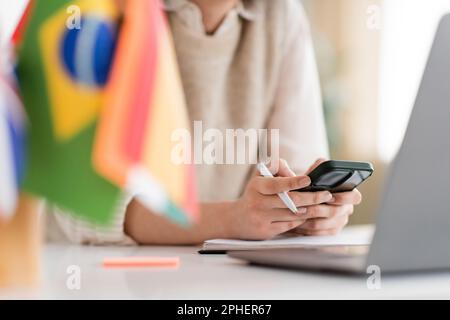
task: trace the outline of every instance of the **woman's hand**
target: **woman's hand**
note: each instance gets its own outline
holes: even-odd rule
[[[290,170],[285,161],[280,161],[278,165],[270,168],[277,167],[276,178],[266,178],[255,174],[248,184],[243,195],[239,200],[231,202],[201,203],[201,220],[190,228],[182,228],[161,216],[151,212],[138,201],[134,201],[128,206],[125,223],[125,233],[140,244],[164,245],[197,244],[209,239],[224,238],[230,239],[263,240],[269,239],[298,227],[306,220],[307,207],[319,205],[332,199],[332,195],[328,192],[309,193],[289,192],[290,196],[299,210],[298,214],[292,213],[280,199],[278,193],[306,187],[310,185],[310,178],[306,176],[297,176]]]
[[[357,191],[332,195],[328,192],[307,193],[289,192],[291,198],[299,209],[297,214],[292,213],[278,197],[278,193],[303,188],[310,185],[310,180],[308,176],[296,176],[289,168],[285,161],[279,161],[277,178],[264,178],[256,174],[248,184],[243,196],[235,202],[211,203],[201,203],[202,214],[199,223],[190,228],[183,228],[160,216],[151,212],[137,201],[132,201],[127,210],[124,232],[140,244],[164,245],[197,244],[209,239],[221,238],[255,240],[261,240],[270,239],[280,234],[291,231],[304,235],[328,235],[337,233],[347,224],[349,215],[353,212],[353,206],[361,201],[361,194]],[[310,170],[314,169],[321,162],[317,162]]]
[[[267,178],[256,175],[249,182],[242,198],[235,202],[228,214],[225,222],[229,228],[228,237],[231,238],[253,240],[262,240],[269,239],[293,229],[295,229],[306,223],[308,208],[319,208],[320,204],[328,202],[332,200],[332,195],[328,192],[306,193],[292,192],[288,193],[299,210],[298,214],[292,213],[286,206],[279,197],[278,193],[291,191],[309,186],[311,182],[309,176],[297,176],[290,170],[285,161],[281,160],[278,167],[277,177],[273,178]],[[317,209],[308,212],[311,214]]]
[[[351,192],[334,194],[332,199],[323,203],[326,203],[308,207],[305,217],[306,221],[302,224],[294,229],[293,231],[298,234],[310,236],[315,236],[334,235],[340,232],[348,224],[349,218],[354,213],[354,206],[360,204],[362,200],[362,195],[357,189]],[[309,173],[322,163],[325,161],[320,159],[306,172]]]

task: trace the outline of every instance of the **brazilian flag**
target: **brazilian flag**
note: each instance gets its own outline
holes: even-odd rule
[[[112,61],[117,37],[119,16],[113,0],[82,0],[78,1],[58,0],[49,1],[39,0],[32,1],[28,25],[18,49],[18,74],[20,89],[29,120],[29,156],[24,185],[25,191],[44,197],[50,202],[88,221],[99,224],[107,224],[113,217],[113,212],[121,193],[119,189],[96,173],[92,164],[92,151],[98,118],[102,107],[104,91]]]

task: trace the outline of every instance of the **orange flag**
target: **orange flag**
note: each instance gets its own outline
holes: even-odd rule
[[[172,148],[171,136],[176,130],[189,128],[187,111],[171,36],[159,1],[151,0],[127,0],[125,10],[125,14],[112,71],[106,93],[106,100],[98,129],[94,154],[94,166],[99,173],[115,184],[128,190],[139,197],[145,205],[156,212],[163,214],[181,224],[187,224],[197,217],[198,212],[194,166],[174,163],[171,158]]]

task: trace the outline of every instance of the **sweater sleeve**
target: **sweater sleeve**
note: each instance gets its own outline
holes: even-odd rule
[[[47,241],[62,243],[67,242],[76,244],[91,245],[137,245],[132,239],[125,234],[124,229],[125,214],[128,206],[133,197],[127,194],[123,194],[117,204],[112,222],[107,226],[97,226],[88,221],[75,217],[68,212],[52,205],[47,205],[46,228],[46,233]]]
[[[274,103],[273,113],[269,125],[269,129],[280,129],[280,143],[279,154],[281,158],[285,159],[296,173],[302,173],[308,168],[319,158],[329,158],[328,148],[318,72],[308,21],[301,5],[296,1],[287,1],[286,38],[283,48],[284,52]]]

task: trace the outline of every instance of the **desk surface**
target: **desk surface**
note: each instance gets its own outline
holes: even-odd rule
[[[198,247],[86,247],[55,245],[47,245],[45,249],[42,286],[34,292],[0,292],[0,298],[77,299],[291,299],[393,299],[399,298],[450,299],[450,272],[420,275],[410,275],[383,277],[380,290],[368,290],[367,285],[367,278],[274,269],[251,266],[223,255],[204,256],[197,254]],[[157,270],[145,269],[109,270],[102,267],[103,257],[131,257],[133,256],[157,256],[180,257],[181,264],[178,270]],[[81,290],[69,290],[66,284],[68,277],[67,268],[72,265],[79,266],[81,271]],[[367,229],[361,228],[361,232],[367,232]]]

